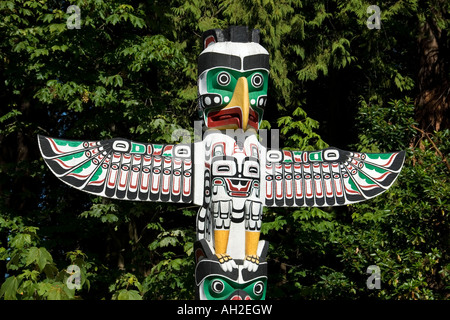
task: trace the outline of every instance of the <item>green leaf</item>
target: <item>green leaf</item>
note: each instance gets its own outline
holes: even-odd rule
[[[17,248],[22,248],[26,246],[27,245],[32,243],[31,236],[30,234],[24,233],[20,233],[15,236],[14,237],[11,242],[11,246]]]
[[[46,291],[46,296],[48,300],[66,300],[73,299],[75,290],[70,290],[65,284],[61,283],[54,283],[54,285],[53,283],[47,292]]]
[[[113,14],[109,16],[108,17],[106,20],[107,23],[112,23],[110,24],[115,25],[118,21],[119,23],[120,18],[118,14]]]
[[[26,259],[26,265],[31,265],[29,264],[36,263],[38,266],[40,271],[44,271],[43,270],[47,264],[47,263],[51,263],[54,261],[53,260],[50,254],[45,248],[41,247],[42,248],[33,247],[29,249]]]
[[[15,109],[13,109],[4,115],[0,117],[0,123],[2,123],[11,118],[16,117],[21,115],[23,114],[19,111]]]
[[[6,300],[17,300],[16,296],[19,285],[19,281],[16,276],[9,276],[2,285],[0,289],[0,297],[4,296],[5,301]]]
[[[68,29],[65,23],[61,23],[63,24],[51,24],[49,27],[49,29],[50,33],[57,32],[57,33],[61,33]]]
[[[142,300],[142,296],[140,295],[138,291],[134,290],[128,290],[124,289],[120,291],[118,296],[117,297],[118,300]]]

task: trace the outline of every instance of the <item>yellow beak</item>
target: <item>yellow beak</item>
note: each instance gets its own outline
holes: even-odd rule
[[[246,77],[240,77],[237,82],[236,86],[234,90],[232,98],[228,105],[224,109],[236,107],[240,107],[242,114],[242,129],[245,131],[247,128],[249,117],[249,111],[250,105],[249,96],[248,83]]]

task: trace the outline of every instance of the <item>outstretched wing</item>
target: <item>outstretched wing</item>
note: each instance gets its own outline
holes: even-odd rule
[[[349,152],[334,148],[329,148],[324,150],[309,152],[303,151],[271,150],[267,152],[265,170],[263,170],[265,186],[265,206],[294,206],[319,207],[345,205],[370,199],[382,193],[392,185],[399,174],[403,165],[405,155],[404,151],[389,153],[363,153]]]
[[[105,197],[128,200],[175,202],[189,203],[193,201],[193,176],[192,145],[181,144],[177,145],[171,145],[139,143],[120,138],[102,141],[78,141],[57,139],[38,135],[38,139],[41,152],[44,160],[54,174],[65,183],[80,190]]]

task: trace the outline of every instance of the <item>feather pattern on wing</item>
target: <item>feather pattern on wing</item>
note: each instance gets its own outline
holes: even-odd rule
[[[388,189],[395,181],[403,165],[405,155],[404,151],[388,153],[361,153],[344,151],[336,148],[330,148],[311,152],[305,151],[271,150],[267,152],[266,165],[263,180],[265,184],[265,206],[296,206],[317,207],[345,205],[362,201],[375,197]]]
[[[65,183],[80,190],[105,197],[128,200],[175,202],[190,203],[193,198],[193,175],[192,146],[184,144],[174,145],[139,143],[120,138],[102,141],[78,141],[58,139],[42,136],[38,136],[39,146],[44,160],[54,174]]]

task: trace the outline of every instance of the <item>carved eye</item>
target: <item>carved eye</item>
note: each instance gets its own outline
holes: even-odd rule
[[[221,165],[217,167],[217,171],[220,172],[228,172],[230,171],[230,167],[227,165]]]
[[[257,284],[256,282],[253,288],[253,293],[258,296],[262,294],[264,290],[264,283],[262,281],[258,281]]]
[[[211,288],[213,292],[218,293],[219,293],[223,292],[224,288],[225,288],[224,283],[220,280],[214,280],[211,284]]]
[[[250,167],[249,168],[249,173],[258,174],[258,167],[252,166]]]
[[[235,162],[231,160],[218,160],[213,162],[212,169],[212,173],[213,175],[222,176],[232,176],[236,174],[236,170],[237,170]]]
[[[248,161],[244,161],[243,175],[246,177],[257,178],[259,177],[259,163],[256,161],[250,160],[246,160]]]
[[[231,79],[230,75],[226,72],[220,72],[217,77],[217,81],[220,85],[225,86],[229,84],[231,80]]]
[[[262,74],[256,73],[252,76],[251,81],[251,85],[252,83],[253,87],[258,88],[262,86],[264,81]]]

